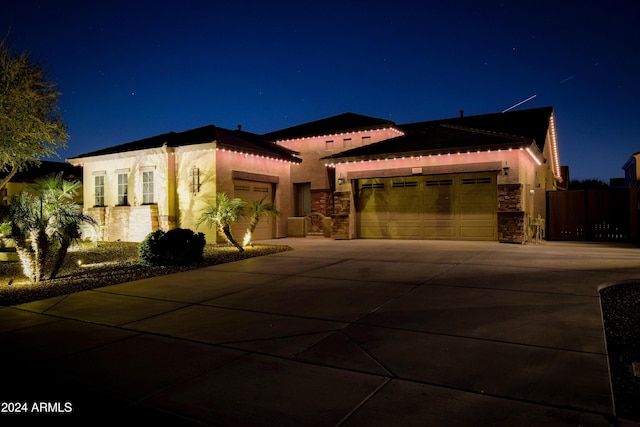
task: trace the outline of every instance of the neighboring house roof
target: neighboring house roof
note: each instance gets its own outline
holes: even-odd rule
[[[532,139],[488,131],[469,128],[442,123],[432,124],[427,127],[417,127],[402,136],[355,148],[321,158],[329,163],[333,160],[352,161],[375,159],[394,158],[399,156],[410,156],[434,154],[453,154],[470,151],[504,150],[512,148],[529,147],[534,143]]]
[[[266,138],[273,141],[279,141],[309,137],[316,137],[343,133],[383,129],[392,127],[396,128],[395,123],[391,121],[348,112],[342,114],[311,122],[268,133],[263,135]]]
[[[275,158],[298,163],[302,160],[295,156],[296,152],[280,146],[257,135],[239,130],[232,131],[211,125],[206,126],[178,133],[172,132],[151,137],[94,151],[76,156],[68,160],[112,154],[166,147],[173,148],[183,146],[215,142],[218,148]]]
[[[529,138],[535,140],[539,150],[543,152],[547,134],[550,124],[550,120],[553,113],[553,107],[540,107],[540,108],[517,110],[501,113],[497,113],[469,116],[462,116],[453,118],[406,124],[398,127],[406,133],[414,133],[437,124],[448,124],[460,126],[468,128],[486,130],[521,137]]]
[[[9,182],[33,182],[34,180],[45,176],[62,172],[64,178],[70,180],[82,180],[82,169],[65,162],[45,161],[40,161],[39,165],[34,164],[27,167],[27,169],[17,172]],[[9,174],[6,173],[0,173],[0,180]]]

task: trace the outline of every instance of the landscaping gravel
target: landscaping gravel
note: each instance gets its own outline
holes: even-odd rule
[[[246,248],[243,253],[228,245],[205,245],[203,261],[185,266],[153,267],[144,266],[139,262],[136,243],[114,242],[101,242],[96,245],[85,243],[69,252],[64,265],[57,278],[36,284],[30,283],[23,274],[19,262],[0,262],[0,305],[15,305],[85,290],[193,269],[291,250],[290,246],[280,245],[256,245]]]
[[[627,282],[606,287],[600,290],[600,296],[609,362],[611,382],[615,408],[617,417],[633,421],[640,421],[640,282]]]

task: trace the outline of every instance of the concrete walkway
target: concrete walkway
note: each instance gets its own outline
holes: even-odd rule
[[[0,423],[26,421],[31,417],[77,424],[140,421],[173,425],[257,426],[521,426],[556,425],[607,426],[614,422],[604,337],[597,287],[602,283],[640,277],[640,249],[622,245],[577,244],[515,245],[481,242],[396,241],[367,240],[336,241],[320,238],[273,240],[294,247],[293,251],[172,275],[107,287],[12,307],[0,307],[0,346],[4,362],[2,402],[27,402],[32,413],[34,402],[49,415],[0,414]]]

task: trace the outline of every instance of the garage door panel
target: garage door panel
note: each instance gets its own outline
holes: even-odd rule
[[[421,238],[421,224],[418,222],[399,222],[395,221],[388,224],[388,230],[389,235],[395,238],[406,239],[417,239]]]
[[[234,180],[234,197],[249,201],[256,201],[260,200],[264,197],[264,204],[273,203],[274,198],[273,184],[269,183],[243,180]],[[275,238],[275,218],[269,215],[266,215],[261,217],[253,236],[253,241],[260,240]],[[249,219],[244,219],[237,222],[232,228],[232,232],[234,237],[241,242],[244,237],[249,223]]]
[[[460,226],[460,238],[464,240],[496,240],[496,234],[493,227],[482,227],[464,226]]]
[[[423,235],[425,239],[444,239],[451,240],[456,238],[456,228],[452,223],[447,225],[429,225],[423,227]]]

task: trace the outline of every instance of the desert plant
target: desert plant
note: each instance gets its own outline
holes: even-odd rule
[[[202,210],[200,217],[196,225],[196,228],[203,224],[216,229],[230,244],[237,248],[240,252],[244,251],[243,247],[238,243],[232,234],[230,226],[245,216],[244,209],[246,202],[238,198],[231,199],[224,193],[216,193],[216,205],[210,204]]]
[[[143,264],[152,266],[165,265],[169,266],[174,265],[184,265],[196,262],[202,260],[204,248],[206,241],[203,233],[195,233],[191,230],[178,228],[166,232],[159,230],[149,233],[142,242],[138,245],[138,254]]]
[[[276,208],[274,204],[270,203],[264,203],[266,196],[265,196],[258,200],[248,201],[248,207],[250,220],[243,243],[244,246],[251,245],[254,232],[260,219],[265,216],[279,216],[280,212]]]
[[[37,284],[42,280],[55,278],[63,263],[71,244],[80,237],[80,229],[83,224],[95,224],[94,219],[83,213],[80,206],[75,203],[74,197],[81,185],[78,181],[65,181],[60,173],[37,179],[35,183],[22,192],[12,198],[10,212],[12,220],[12,236],[16,244],[16,249],[22,265],[24,274]]]

